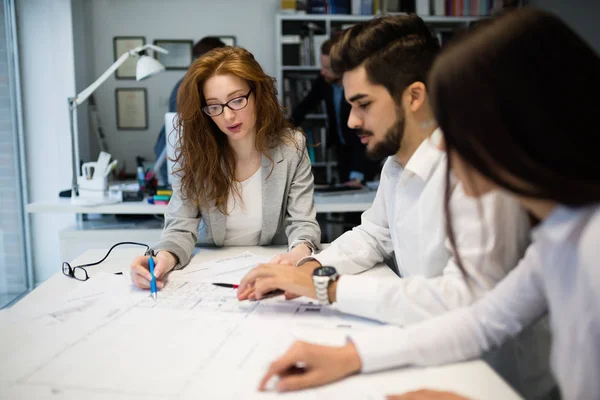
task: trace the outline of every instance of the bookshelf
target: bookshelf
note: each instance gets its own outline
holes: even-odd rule
[[[320,67],[319,59],[321,43],[336,32],[359,22],[369,20],[380,15],[350,15],[328,14],[286,13],[276,13],[276,76],[279,100],[289,116],[293,107],[301,101],[310,89],[311,83],[319,75]],[[301,126],[307,134],[309,144],[320,143],[320,146],[309,148],[316,183],[330,183],[336,180],[335,171],[336,162],[331,152],[327,150],[327,118],[324,105],[308,114]],[[477,16],[457,16],[427,15],[422,17],[436,35],[443,45],[459,30],[467,29],[471,24],[487,17]],[[384,15],[398,15],[402,13],[388,13]]]

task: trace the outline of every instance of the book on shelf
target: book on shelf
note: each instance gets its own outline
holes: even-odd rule
[[[328,14],[328,5],[326,0],[308,0],[307,5],[307,13],[312,14]]]
[[[434,0],[432,14],[438,16],[452,16],[456,17],[473,16],[485,16],[490,15],[492,10],[494,7],[494,0]]]
[[[316,125],[306,124],[301,127],[306,137],[307,149],[311,163],[319,163],[325,165],[326,160],[326,153],[324,144],[325,132],[325,127]]]
[[[328,1],[329,5],[329,13],[332,14],[346,15],[351,14],[351,0],[330,0]]]
[[[280,12],[285,13],[295,13],[297,10],[297,4],[296,0],[281,0],[280,5]]]
[[[313,81],[317,78],[317,74],[308,74],[287,72],[284,76],[282,82],[282,92],[283,104],[288,118],[296,105],[297,105],[307,96],[311,89]],[[311,110],[316,114],[325,114],[326,112],[322,103],[314,110]]]
[[[375,15],[379,10],[380,0],[298,0],[294,1],[290,0],[281,0],[280,8],[283,13],[290,13],[294,12],[298,14],[320,14],[343,15]]]
[[[328,39],[328,35],[316,34],[314,30],[308,30],[306,34],[298,35],[284,35],[281,37],[281,41],[283,53],[283,65],[287,67],[300,66],[309,66],[320,67],[321,44]]]
[[[431,15],[431,4],[430,0],[416,0],[415,8],[415,12],[419,15],[421,15],[426,16]]]
[[[316,156],[315,145],[316,145],[312,131],[312,128],[309,128],[305,129],[306,140],[307,150],[311,163],[315,163],[316,161]]]
[[[325,32],[324,28],[312,22],[306,22],[302,29],[302,41],[300,44],[300,65],[316,66],[319,59],[318,55],[320,51],[320,44],[318,49],[315,44],[317,36],[322,37]],[[320,38],[318,43],[322,43],[324,39]]]
[[[284,13],[315,14],[352,15],[376,15],[382,13],[416,13],[422,16],[487,16],[503,9],[503,0],[281,0],[280,10]],[[520,0],[514,0],[513,3],[520,3]]]
[[[373,15],[374,13],[374,4],[373,0],[361,0],[360,3],[360,11],[356,14],[361,15]]]
[[[490,15],[493,9],[501,8],[497,0],[382,0],[382,11],[385,13],[392,13],[396,12],[405,13],[415,13],[421,16],[428,16],[432,15],[439,16],[485,16]]]

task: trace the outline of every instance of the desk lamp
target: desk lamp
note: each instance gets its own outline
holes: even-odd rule
[[[168,51],[160,47],[151,44],[147,44],[130,50],[122,55],[93,83],[74,97],[68,98],[72,157],[72,182],[71,195],[72,203],[78,203],[79,195],[79,191],[77,178],[79,174],[78,167],[78,158],[74,125],[74,112],[77,107],[86,101],[91,94],[115,72],[128,58],[133,56],[137,58],[136,71],[136,80],[141,81],[166,69],[161,63],[147,55],[147,49],[167,54]],[[107,202],[115,202],[108,199]],[[97,200],[94,204],[100,204]]]

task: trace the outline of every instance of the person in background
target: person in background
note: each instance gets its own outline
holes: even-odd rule
[[[413,324],[469,305],[485,295],[516,266],[528,244],[529,220],[525,211],[516,200],[500,192],[489,193],[479,202],[468,197],[453,176],[446,194],[447,169],[445,153],[434,144],[441,134],[431,108],[425,79],[439,51],[439,44],[420,17],[411,15],[385,17],[354,25],[333,46],[331,54],[333,70],[342,77],[346,96],[352,107],[348,124],[358,130],[370,153],[388,157],[382,171],[382,179],[372,207],[363,214],[361,224],[338,238],[320,253],[301,261],[298,268],[284,268],[271,264],[256,267],[242,280],[238,292],[238,299],[256,298],[273,289],[281,289],[293,294],[316,298],[325,304],[336,303],[337,310],[401,326]],[[512,384],[529,398],[546,394],[554,385],[548,370],[549,335],[545,325],[537,325],[517,340],[496,352],[486,355],[486,360]],[[396,261],[400,278],[378,278],[356,275],[391,257]],[[447,234],[444,214],[446,196],[454,213],[454,226],[461,228],[455,238]],[[318,286],[314,275],[333,271],[323,288]],[[374,340],[370,351],[388,346],[385,342]],[[462,253],[460,260],[450,245],[453,240]],[[481,218],[491,224],[486,230],[480,227]]]
[[[292,111],[292,121],[297,127],[303,122],[307,114],[316,109],[324,100],[326,108],[328,125],[327,146],[334,145],[340,182],[353,187],[363,187],[366,181],[373,180],[381,171],[381,160],[370,160],[365,153],[366,148],[357,135],[357,130],[348,127],[347,122],[350,111],[350,105],[345,101],[344,90],[339,78],[332,72],[329,52],[335,39],[328,39],[322,43],[320,59],[321,68],[319,77],[312,82],[311,89],[307,95]]]
[[[176,150],[173,191],[165,218],[165,224],[160,242],[150,250],[149,254],[157,253],[155,273],[159,289],[163,287],[165,274],[174,268],[181,268],[188,264],[197,242],[217,246],[227,246],[287,244],[289,251],[276,257],[277,261],[293,263],[319,249],[321,232],[316,220],[316,211],[313,194],[313,177],[304,137],[300,132],[294,131],[285,117],[277,100],[274,80],[266,74],[250,52],[238,47],[224,47],[208,52],[193,63],[184,78],[177,95],[179,139]],[[135,259],[130,267],[133,283],[141,288],[149,288],[150,278],[147,255]]]
[[[272,365],[260,385],[261,389],[272,375],[279,375],[281,388],[296,389],[328,383],[358,372],[369,372],[410,365],[430,366],[472,359],[504,342],[549,312],[552,336],[551,367],[560,388],[550,398],[570,400],[600,398],[600,276],[598,239],[600,235],[600,160],[595,132],[600,101],[588,94],[600,92],[600,58],[589,45],[554,14],[528,7],[506,13],[455,43],[436,62],[429,79],[433,107],[444,136],[441,143],[448,155],[447,161],[463,184],[467,195],[482,199],[494,192],[508,192],[542,222],[532,232],[533,241],[519,265],[486,296],[473,305],[404,329],[389,326],[370,332],[351,334],[345,346],[337,348],[298,343]],[[459,394],[423,390],[388,398],[399,399],[463,399]],[[285,371],[300,362],[304,365],[305,374],[287,377]],[[456,210],[449,209],[447,217],[453,221],[457,216]],[[453,226],[457,237],[463,234],[463,226]],[[468,254],[457,249],[461,258]]]
[[[192,61],[197,59],[207,52],[215,48],[225,47],[225,44],[219,38],[207,36],[195,43],[192,49]],[[155,158],[158,159],[165,150],[166,148],[166,133],[167,127],[163,125],[160,132],[154,147]],[[168,112],[177,112],[177,94],[180,86],[184,78],[181,78],[175,85],[170,93],[169,102],[169,107]],[[165,161],[159,171],[160,177],[162,182],[167,182],[168,180],[167,173],[168,175],[167,164]],[[173,128],[169,127],[169,131]]]

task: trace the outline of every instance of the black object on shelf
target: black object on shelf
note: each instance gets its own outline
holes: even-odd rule
[[[122,194],[123,202],[138,202],[143,200],[144,196],[143,192],[139,191],[123,191]]]

